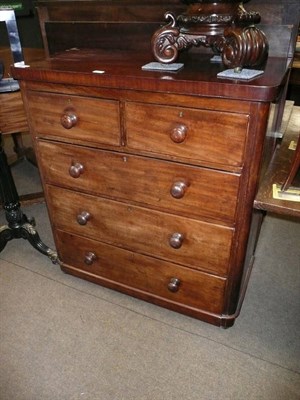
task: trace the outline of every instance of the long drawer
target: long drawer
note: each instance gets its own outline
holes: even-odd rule
[[[150,257],[134,253],[92,240],[69,234],[61,231],[56,232],[59,255],[63,263],[84,272],[87,276],[99,278],[100,283],[122,290],[129,288],[137,289],[139,294],[143,293],[171,301],[200,309],[213,313],[222,313],[224,292],[226,279],[203,273]]]
[[[40,135],[52,136],[72,140],[82,140],[80,141],[120,146],[120,120],[119,103],[116,101],[78,96],[29,91],[27,94],[30,114],[30,118],[35,134]]]
[[[87,237],[134,251],[195,268],[219,274],[225,276],[228,268],[233,233],[233,229],[227,227],[169,214],[103,198],[78,193],[50,185],[46,187],[48,198],[48,203],[52,221],[55,227],[68,232]]]
[[[233,225],[235,214],[239,181],[240,177],[238,175],[197,167],[188,166],[120,153],[90,149],[78,146],[56,144],[39,140],[36,147],[39,157],[41,170],[45,180],[49,183],[99,195],[132,201],[173,213],[195,217],[205,217]]]
[[[232,113],[193,109],[187,108],[162,106],[128,102],[125,106],[125,115],[127,139],[127,144],[129,148],[157,154],[173,156],[191,161],[206,162],[224,166],[241,166],[243,162],[244,149],[249,121],[249,115],[240,115]]]

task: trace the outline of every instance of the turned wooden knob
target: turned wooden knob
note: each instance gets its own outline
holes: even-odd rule
[[[84,171],[84,169],[83,165],[79,163],[75,163],[75,164],[70,166],[69,171],[70,176],[74,178],[78,178]]]
[[[175,249],[179,249],[182,246],[184,238],[184,235],[181,233],[175,232],[177,233],[173,233],[171,237],[169,239],[169,243],[171,247]]]
[[[183,198],[187,189],[188,185],[189,184],[185,181],[176,181],[172,186],[170,192],[173,198],[179,199]]]
[[[76,125],[78,121],[78,119],[77,115],[73,112],[72,112],[68,111],[70,112],[65,112],[61,117],[61,125],[66,129],[70,129]]]
[[[179,289],[180,283],[181,283],[180,279],[176,278],[171,278],[169,283],[168,284],[168,290],[174,293],[178,291]]]
[[[95,261],[97,257],[96,257],[95,253],[91,252],[87,252],[89,253],[86,253],[84,260],[85,264],[90,265],[92,265],[94,261]]]
[[[84,212],[80,212],[82,213],[77,215],[77,220],[78,224],[82,225],[86,225],[87,223],[90,219],[91,215],[86,211],[82,211]]]
[[[177,124],[171,132],[170,136],[173,142],[178,143],[182,143],[186,139],[188,130],[186,125],[184,124]]]

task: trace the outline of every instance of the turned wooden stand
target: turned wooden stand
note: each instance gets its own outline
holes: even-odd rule
[[[152,51],[156,60],[162,63],[173,63],[178,57],[180,52],[194,46],[202,46],[211,48],[215,54],[220,55],[223,63],[226,67],[240,70],[244,67],[252,67],[261,65],[265,62],[268,54],[268,43],[265,34],[258,28],[254,25],[260,22],[261,18],[259,12],[247,12],[242,4],[250,1],[230,0],[185,0],[182,2],[188,4],[187,11],[177,16],[171,12],[165,13],[165,19],[170,22],[156,31],[152,38]]]

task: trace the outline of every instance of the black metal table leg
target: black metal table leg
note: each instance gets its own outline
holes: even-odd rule
[[[30,219],[22,212],[16,187],[8,164],[6,155],[2,146],[2,136],[0,132],[0,196],[7,222],[7,225],[0,227],[0,253],[4,248],[9,240],[22,238],[28,240],[31,245],[40,252],[50,258],[50,259],[54,264],[59,263],[59,261],[57,253],[42,242],[35,228],[35,224],[34,219]]]

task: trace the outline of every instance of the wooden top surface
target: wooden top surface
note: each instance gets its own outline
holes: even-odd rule
[[[141,66],[154,61],[150,51],[137,54],[135,52],[94,50],[74,50],[63,52],[51,58],[32,63],[29,68],[12,68],[13,76],[19,80],[28,80],[100,87],[141,90],[184,94],[269,102],[274,100],[277,96],[279,87],[284,83],[287,77],[287,61],[283,58],[269,58],[263,75],[250,81],[217,78],[217,74],[225,69],[222,64],[209,62],[213,54],[204,54],[188,52],[182,53],[178,62],[184,63],[184,68],[177,72],[142,71]],[[94,70],[103,71],[103,73],[95,73]]]
[[[4,64],[5,67],[4,76],[6,78],[11,76],[10,67],[10,66],[13,62],[13,58],[11,50],[9,47],[0,47],[0,59]],[[22,49],[25,62],[30,62],[41,59],[44,55],[44,49],[38,48],[24,48]]]

